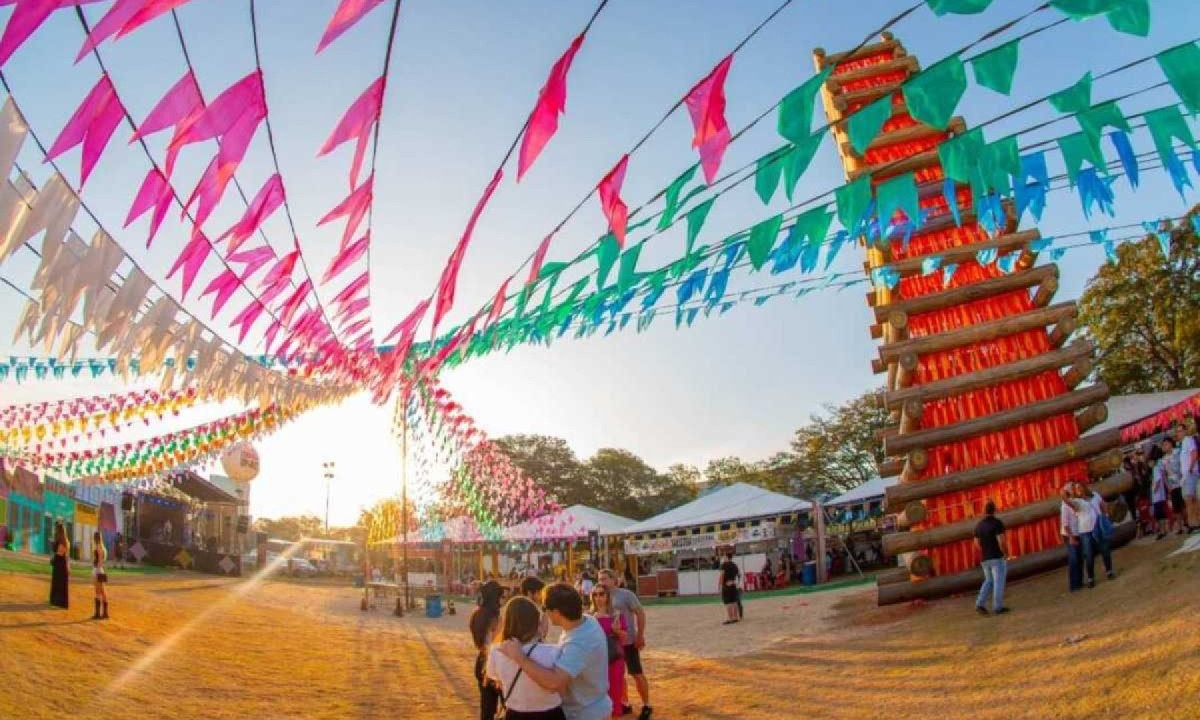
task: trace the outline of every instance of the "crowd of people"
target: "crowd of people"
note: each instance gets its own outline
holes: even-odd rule
[[[1200,482],[1200,439],[1194,419],[1177,426],[1159,441],[1150,444],[1149,450],[1139,447],[1125,459],[1125,467],[1133,479],[1133,485],[1125,495],[1126,504],[1135,514],[1138,536],[1154,534],[1159,541],[1173,532],[1179,534],[1200,532],[1200,498],[1197,493]]]
[[[571,584],[559,581],[547,586],[537,577],[525,577],[514,596],[505,600],[506,589],[494,580],[483,583],[468,627],[477,653],[474,672],[479,692],[480,720],[493,720],[502,706],[507,720],[604,720],[633,714],[626,677],[630,677],[642,705],[637,720],[650,720],[653,710],[649,702],[649,685],[640,659],[646,636],[646,615],[635,593],[624,587],[624,580],[607,568],[598,572],[595,581],[588,577],[587,595]],[[551,625],[562,630],[556,642],[548,640]]]

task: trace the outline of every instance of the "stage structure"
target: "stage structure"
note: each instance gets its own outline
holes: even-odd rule
[[[1041,572],[1064,562],[1065,551],[1059,536],[1059,490],[1067,481],[1102,478],[1096,488],[1108,497],[1129,485],[1128,476],[1119,474],[1119,431],[1080,436],[1105,420],[1108,388],[1101,383],[1080,387],[1091,372],[1093,347],[1085,340],[1070,341],[1078,316],[1075,302],[1052,303],[1058,283],[1057,265],[1036,265],[1039,231],[1017,229],[1017,214],[1007,200],[989,223],[970,184],[946,185],[939,146],[967,132],[965,121],[955,116],[943,130],[912,118],[901,86],[919,72],[919,64],[889,32],[878,41],[844,53],[813,52],[817,72],[832,68],[821,95],[850,182],[868,175],[873,199],[887,180],[913,173],[923,220],[905,241],[900,231],[883,241],[860,236],[873,288],[866,297],[875,320],[870,333],[881,342],[872,368],[887,379],[880,402],[892,411],[893,425],[880,434],[886,459],[878,468],[882,477],[900,476],[900,482],[887,489],[887,512],[898,514],[903,531],[884,536],[884,553],[903,558],[907,567],[879,576],[878,602],[884,604],[941,596],[974,588],[981,578],[972,531],[987,499],[995,499],[1008,530],[1011,578]],[[847,126],[852,113],[890,96],[892,107],[880,133],[861,154],[851,146]],[[880,228],[903,217],[878,217]],[[946,272],[927,272],[929,265],[941,266]]]

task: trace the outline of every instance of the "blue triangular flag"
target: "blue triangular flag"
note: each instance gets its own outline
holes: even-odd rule
[[[997,267],[1005,273],[1012,273],[1014,270],[1019,259],[1020,253],[1016,252],[1012,252],[1000,258],[997,263]]]
[[[1053,243],[1054,239],[1053,237],[1040,237],[1031,243],[1030,248],[1032,252],[1039,253],[1043,251]]]
[[[942,258],[940,255],[933,255],[923,259],[921,267],[922,269],[922,275],[929,275],[936,271],[941,266]]]
[[[1138,162],[1127,133],[1122,130],[1113,130],[1109,135],[1109,139],[1117,153],[1124,172],[1128,179],[1131,187],[1137,189],[1139,182],[1139,171]]]
[[[957,269],[958,265],[955,263],[950,263],[942,266],[943,280],[943,287],[948,287]]]
[[[986,248],[986,249],[978,251],[975,255],[977,263],[982,266],[987,266],[991,264],[996,260],[998,253],[997,248]]]
[[[1051,251],[1050,256],[1052,261],[1057,261],[1062,258],[1065,253],[1067,249],[1065,248],[1056,248]]]

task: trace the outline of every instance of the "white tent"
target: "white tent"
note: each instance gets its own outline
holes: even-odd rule
[[[587,506],[576,504],[552,514],[524,522],[504,529],[504,539],[512,541],[575,539],[586,538],[591,530],[597,531],[602,535],[620,534],[625,528],[636,522],[632,519],[620,516]]]
[[[1153,393],[1112,396],[1107,402],[1108,420],[1089,431],[1089,435],[1132,424],[1160,412],[1194,396],[1200,395],[1200,389],[1195,388],[1183,390]]]
[[[640,534],[709,524],[724,523],[791,513],[805,510],[811,507],[810,501],[785,495],[743,483],[737,483],[717,490],[688,503],[646,520],[629,525],[618,533],[622,535]]]
[[[887,488],[899,482],[899,477],[884,478],[876,477],[826,502],[825,505],[833,507],[860,504],[876,498],[882,499]]]

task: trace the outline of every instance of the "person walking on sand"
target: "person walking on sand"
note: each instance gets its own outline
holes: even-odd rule
[[[1186,506],[1183,493],[1182,464],[1179,449],[1174,439],[1169,436],[1160,441],[1164,455],[1160,463],[1164,467],[1170,505],[1172,511],[1171,528],[1176,530],[1176,534],[1184,534],[1186,525]]]
[[[653,712],[649,699],[649,684],[643,668],[641,653],[645,646],[646,638],[647,617],[645,611],[636,594],[628,589],[617,587],[617,577],[614,571],[605,569],[599,573],[599,583],[607,588],[614,611],[621,615],[629,636],[623,648],[624,662],[628,674],[632,677],[642,704],[642,708],[638,716],[638,720],[650,720]],[[632,708],[628,701],[628,687],[621,698],[621,715],[632,714]]]
[[[1060,532],[1067,549],[1068,571],[1068,584],[1069,592],[1075,592],[1082,588],[1082,575],[1081,550],[1078,527],[1078,520],[1073,504],[1073,492],[1069,482],[1060,491],[1061,502],[1060,511]]]
[[[722,624],[728,625],[739,622],[738,605],[739,601],[738,582],[740,575],[740,569],[732,560],[732,554],[726,553],[720,568],[718,577],[720,585],[719,590],[722,602],[726,611],[727,618]]]
[[[1179,442],[1182,480],[1182,493],[1186,509],[1186,517],[1185,521],[1189,534],[1200,532],[1200,482],[1200,448],[1198,448],[1195,421],[1189,421],[1189,426],[1179,425],[1176,430],[1176,438]]]
[[[100,531],[93,532],[92,571],[94,582],[95,597],[94,602],[95,606],[93,620],[109,619],[108,608],[108,599],[106,589],[107,579],[105,564],[107,553]]]
[[[978,613],[985,616],[989,614],[986,604],[990,594],[992,601],[992,612],[997,615],[1009,612],[1003,601],[1007,568],[1006,557],[1005,526],[995,515],[996,511],[995,502],[988,500],[985,506],[985,517],[977,523],[974,532],[976,543],[981,550],[982,560],[981,564],[984,580],[977,597],[976,608]]]
[[[1150,460],[1153,466],[1150,493],[1156,537],[1156,541],[1161,540],[1167,535],[1168,501],[1167,474],[1162,448],[1156,445],[1152,447],[1150,454]]]
[[[65,528],[61,522],[55,522],[52,551],[50,563],[52,567],[49,603],[53,606],[65,609],[69,608],[69,561],[70,543],[66,536]]]
[[[1108,580],[1115,579],[1111,550],[1111,540],[1113,533],[1113,526],[1107,514],[1108,507],[1102,496],[1094,491],[1084,482],[1075,482],[1075,494],[1078,499],[1088,504],[1096,519],[1092,534],[1094,551],[1093,556],[1098,552],[1101,556]]]

